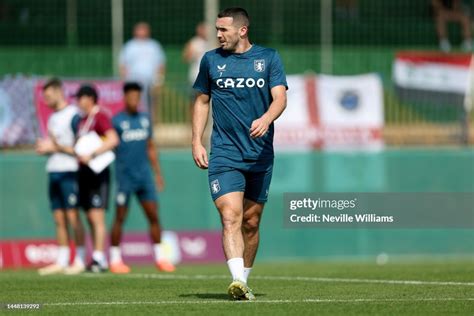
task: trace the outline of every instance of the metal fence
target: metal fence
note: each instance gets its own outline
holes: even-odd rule
[[[375,72],[381,76],[384,85],[386,138],[392,144],[457,142],[461,133],[463,111],[459,107],[403,102],[396,95],[392,78],[392,65],[396,52],[402,50],[439,50],[432,6],[430,0],[416,1],[409,0],[389,1],[367,0],[243,0],[237,1],[219,0],[0,0],[0,75],[12,74],[53,75],[84,78],[117,77],[117,49],[130,38],[133,25],[139,21],[147,21],[151,25],[153,37],[163,45],[167,58],[165,86],[155,95],[157,122],[163,125],[184,125],[189,123],[190,105],[190,86],[187,79],[188,65],[182,60],[182,50],[186,41],[193,36],[196,24],[207,19],[212,21],[219,8],[238,5],[247,8],[252,19],[251,36],[253,42],[279,48],[288,74],[295,74],[309,72],[345,75]],[[448,31],[455,52],[462,41],[462,33],[459,24],[450,24]],[[471,1],[464,3],[463,10],[469,15],[474,6]],[[474,121],[472,113],[469,120]]]

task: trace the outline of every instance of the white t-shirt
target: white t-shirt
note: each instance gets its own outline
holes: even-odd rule
[[[157,72],[161,66],[165,64],[166,58],[162,46],[156,41],[152,39],[132,39],[125,44],[120,54],[120,58],[119,60],[121,65],[126,67],[127,71],[126,80],[133,80],[148,84],[153,83],[156,79]]]
[[[192,52],[191,61],[189,69],[188,79],[192,86],[199,72],[200,64],[202,58],[208,49],[208,42],[201,37],[195,35],[190,41],[190,48]]]
[[[74,133],[72,127],[72,119],[78,112],[77,106],[69,105],[63,109],[52,114],[48,120],[48,134],[53,136],[59,145],[64,146],[73,147],[75,140]],[[46,167],[47,172],[74,172],[78,170],[78,162],[76,158],[70,155],[63,153],[54,153],[48,159]]]

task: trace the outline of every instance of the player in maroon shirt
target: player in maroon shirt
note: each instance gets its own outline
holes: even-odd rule
[[[103,143],[101,147],[94,151],[91,155],[78,157],[80,163],[78,175],[79,181],[79,204],[87,214],[87,218],[90,226],[93,239],[93,248],[92,261],[87,269],[92,272],[102,272],[106,270],[108,266],[104,251],[106,234],[105,217],[105,211],[108,205],[110,174],[110,168],[108,167],[101,172],[97,174],[92,170],[88,166],[89,161],[97,156],[115,148],[119,144],[119,139],[115,130],[112,125],[110,117],[97,105],[98,95],[94,87],[90,85],[82,85],[79,89],[76,95],[79,107],[83,113],[82,119],[74,125],[77,139],[89,133],[94,132],[98,134],[102,139]]]

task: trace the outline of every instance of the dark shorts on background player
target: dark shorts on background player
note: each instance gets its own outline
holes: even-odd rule
[[[108,205],[110,181],[110,170],[107,168],[99,174],[94,173],[88,166],[81,165],[78,172],[79,196],[79,205],[86,211],[92,208],[100,208],[107,209]]]
[[[210,157],[208,177],[211,195],[214,201],[221,196],[227,193],[234,192],[244,192],[244,198],[260,203],[265,203],[268,199],[269,192],[273,168],[273,159],[262,161],[236,162],[224,157]]]
[[[151,176],[145,176],[140,179],[130,180],[133,178],[126,175],[117,175],[117,185],[116,202],[117,206],[126,206],[128,207],[131,195],[135,194],[140,202],[158,202],[158,197],[155,185]]]
[[[51,210],[64,209],[70,209],[78,207],[78,186],[77,181],[78,181],[76,172],[48,172],[49,184],[49,197],[51,205]]]

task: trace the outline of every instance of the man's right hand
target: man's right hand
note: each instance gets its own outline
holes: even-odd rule
[[[35,148],[37,153],[43,155],[54,153],[56,151],[56,147],[54,143],[50,138],[48,138],[40,139],[42,138],[38,139],[37,140]]]
[[[208,163],[207,152],[205,148],[202,144],[198,144],[194,145],[193,143],[192,150],[193,158],[195,163],[199,168],[203,169],[207,169],[208,167]]]

